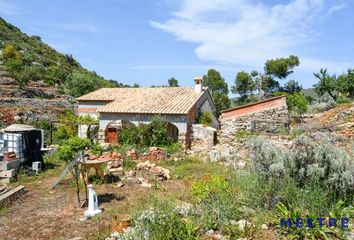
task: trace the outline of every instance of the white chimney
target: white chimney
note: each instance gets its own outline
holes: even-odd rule
[[[200,93],[202,92],[202,84],[203,78],[200,76],[196,76],[195,78],[194,76],[195,86],[195,92],[199,94]]]

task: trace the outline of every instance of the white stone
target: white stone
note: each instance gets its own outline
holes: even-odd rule
[[[118,232],[113,232],[111,235],[111,237],[118,237],[122,235]]]
[[[262,230],[268,230],[268,226],[266,224],[262,224],[261,227]]]
[[[141,185],[143,187],[147,188],[151,188],[152,186],[152,184],[146,182],[142,182]]]
[[[245,167],[246,163],[244,161],[240,161],[238,162],[237,163],[237,169],[243,170]]]
[[[230,223],[233,227],[234,226],[237,224],[237,221],[233,220],[231,220]]]
[[[22,118],[19,116],[15,116],[14,119],[14,121],[20,121]]]
[[[88,188],[89,195],[88,210],[85,211],[84,215],[87,217],[93,217],[96,215],[100,214],[102,211],[102,210],[98,208],[98,201],[97,196],[93,188],[93,185],[91,184],[87,186]]]
[[[211,150],[209,154],[210,161],[212,162],[216,162],[220,159],[221,155],[220,157],[220,152],[216,150]]]
[[[242,220],[237,221],[236,225],[238,226],[241,231],[245,231],[244,230],[247,225],[248,227],[252,226],[252,224],[246,220],[242,219]]]
[[[83,217],[78,220],[81,222],[83,222],[87,220],[89,218],[85,217]]]

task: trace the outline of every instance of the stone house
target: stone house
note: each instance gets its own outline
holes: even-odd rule
[[[229,142],[235,140],[238,130],[249,130],[255,132],[276,132],[283,128],[289,128],[289,121],[288,110],[286,102],[286,96],[278,96],[272,98],[238,107],[233,108],[222,111],[220,118],[221,125],[220,136],[219,138],[221,143]]]
[[[219,127],[219,123],[215,113],[215,106],[208,88],[202,88],[202,77],[195,77],[195,87],[169,87],[125,88],[103,88],[77,98],[79,115],[91,115],[99,120],[99,131],[98,138],[99,142],[106,142],[115,143],[119,142],[119,130],[130,125],[149,124],[155,115],[159,115],[165,118],[168,123],[167,128],[169,136],[185,143],[186,147],[190,146],[192,135],[193,127],[200,113],[208,112],[212,113],[212,125],[215,129]],[[79,137],[86,137],[87,126],[79,125]]]

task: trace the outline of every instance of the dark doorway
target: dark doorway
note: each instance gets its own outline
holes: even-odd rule
[[[118,139],[117,130],[116,128],[108,128],[107,131],[107,142],[110,143],[118,143]]]
[[[174,140],[178,140],[178,138],[179,132],[177,127],[173,124],[169,122],[168,121],[167,128],[167,133],[170,138]]]

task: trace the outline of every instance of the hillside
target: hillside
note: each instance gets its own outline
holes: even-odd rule
[[[11,77],[15,78],[19,82],[42,81],[51,86],[55,85],[62,91],[70,93],[69,89],[75,80],[75,74],[77,75],[81,74],[88,78],[87,82],[92,81],[95,83],[95,88],[106,87],[118,87],[124,85],[112,80],[107,80],[93,72],[89,71],[81,66],[70,54],[64,54],[60,53],[46,44],[42,42],[40,36],[29,36],[16,27],[5,21],[4,19],[0,18],[0,45],[1,63],[5,68]]]
[[[107,80],[93,72],[84,68],[69,54],[62,54],[43,42],[39,36],[29,36],[18,28],[7,22],[0,17],[0,106],[2,110],[0,114],[0,127],[12,123],[14,118],[23,120],[28,122],[35,121],[39,119],[55,119],[57,113],[65,109],[74,109],[74,97],[76,97],[102,87],[113,87],[128,86],[119,83],[113,80]]]

